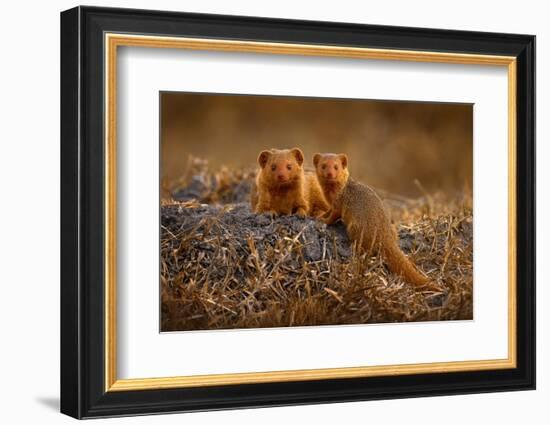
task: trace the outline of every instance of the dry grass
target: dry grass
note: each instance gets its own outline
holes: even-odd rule
[[[428,194],[413,200],[381,192],[399,232],[401,247],[421,269],[441,285],[443,292],[418,292],[389,272],[379,258],[358,254],[349,243],[341,226],[328,226],[311,219],[303,219],[295,216],[274,218],[251,213],[245,204],[214,205],[213,200],[227,199],[231,188],[241,188],[253,177],[248,173],[223,171],[209,175],[206,168],[198,173],[208,182],[198,200],[177,201],[166,199],[162,208],[161,254],[162,331],[297,326],[472,319],[472,294],[473,250],[471,194],[465,193],[451,200],[440,194]],[[189,178],[171,187],[172,194],[189,182]]]

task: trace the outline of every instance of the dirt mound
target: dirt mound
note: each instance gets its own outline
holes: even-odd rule
[[[376,323],[392,322],[471,319],[473,314],[473,237],[471,193],[458,194],[454,199],[435,193],[416,199],[409,199],[386,193],[381,193],[397,229],[401,248],[417,266],[442,288],[442,292],[418,291],[390,272],[379,257],[356,253],[341,222],[328,226],[317,220],[295,216],[273,216],[251,212],[248,198],[254,179],[254,170],[221,170],[209,172],[204,161],[196,161],[195,172],[174,183],[167,198],[163,200],[161,208],[161,327],[162,331]]]
[[[322,260],[326,258],[348,258],[351,254],[351,245],[342,222],[332,226],[327,226],[319,221],[311,218],[305,218],[294,215],[290,216],[275,217],[268,214],[256,214],[251,212],[249,204],[242,203],[224,207],[193,203],[186,204],[162,206],[161,220],[164,232],[195,234],[202,237],[208,234],[211,238],[202,241],[197,239],[190,245],[194,249],[213,251],[218,246],[226,247],[232,245],[239,252],[247,252],[252,242],[262,257],[268,250],[276,247],[278,241],[285,238],[290,238],[301,244],[301,255],[305,261],[309,262]]]

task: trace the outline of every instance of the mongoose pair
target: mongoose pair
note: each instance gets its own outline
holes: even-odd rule
[[[261,168],[256,179],[256,187],[251,196],[252,209],[258,213],[269,212],[273,214],[294,214],[318,217],[327,224],[332,224],[339,219],[343,221],[350,239],[356,243],[357,247],[368,253],[379,253],[392,272],[403,277],[407,282],[419,287],[434,286],[427,277],[420,273],[399,247],[396,232],[381,200],[373,189],[354,180],[349,176],[348,159],[345,154],[315,154],[313,160],[316,172],[305,172],[303,168],[304,156],[300,149],[295,148],[287,150],[276,150],[262,151],[257,159]]]

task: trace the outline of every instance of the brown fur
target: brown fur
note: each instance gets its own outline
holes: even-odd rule
[[[397,234],[384,207],[383,203],[373,189],[350,178],[347,164],[348,160],[346,154],[315,154],[314,161],[318,178],[326,198],[331,205],[331,211],[323,215],[323,221],[327,224],[331,224],[340,219],[344,222],[349,236],[360,248],[369,253],[380,253],[386,264],[392,272],[403,277],[405,281],[419,287],[434,287],[429,278],[419,272],[415,266],[401,250],[398,244]]]
[[[304,171],[303,166],[304,157],[302,151],[297,148],[281,150],[273,149],[260,152],[258,159],[260,170],[256,178],[256,184],[251,193],[251,208],[258,213],[268,212],[279,215],[286,215],[291,214],[319,216],[329,210],[329,206],[324,197],[323,192],[317,180],[315,173],[310,171]]]

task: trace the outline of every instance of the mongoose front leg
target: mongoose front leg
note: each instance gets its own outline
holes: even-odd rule
[[[270,202],[264,198],[264,197],[260,196],[255,211],[257,213],[266,213],[272,215],[277,215],[277,211],[276,211],[272,208],[271,207]]]
[[[319,217],[319,219],[323,220],[329,218],[332,212],[332,209],[330,209],[322,213]]]
[[[321,219],[325,216],[326,212],[326,211],[321,210],[317,209],[311,212],[311,215],[316,218]]]
[[[325,214],[328,217],[323,216],[322,220],[325,224],[329,225],[334,223],[341,217],[340,213],[337,209],[333,208],[330,211]]]
[[[302,217],[307,215],[307,210],[305,206],[299,206],[296,210],[296,215],[301,216],[303,216]]]
[[[299,200],[295,206],[295,214],[302,217],[307,215],[308,207],[305,201],[306,200]]]

